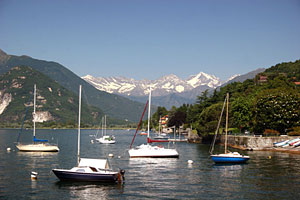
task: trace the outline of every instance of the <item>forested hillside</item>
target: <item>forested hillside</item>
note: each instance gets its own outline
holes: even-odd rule
[[[183,124],[187,127],[194,127],[200,135],[206,135],[215,132],[226,93],[230,93],[229,126],[233,132],[242,132],[248,130],[256,134],[274,135],[283,134],[298,134],[300,123],[300,59],[294,62],[282,63],[272,67],[259,74],[253,79],[248,79],[242,83],[236,82],[227,85],[214,92],[210,97],[207,90],[198,97],[197,103],[192,105],[183,105],[178,108],[173,107],[169,112],[159,107],[158,113],[155,113],[152,123],[156,126],[159,116],[165,114],[169,114],[169,126],[176,125],[178,126]],[[224,124],[224,119],[222,123]]]
[[[5,74],[0,75],[0,99],[1,107],[4,108],[0,114],[1,126],[4,127],[8,127],[19,126],[22,122],[26,112],[27,106],[29,109],[26,118],[26,124],[32,124],[33,100],[33,87],[35,83],[37,86],[37,112],[47,112],[47,116],[44,116],[47,120],[41,124],[36,124],[39,126],[56,127],[65,127],[73,128],[78,122],[78,95],[77,95],[63,87],[51,79],[40,72],[29,67],[22,66],[13,68]],[[82,105],[82,122],[84,128],[86,126],[99,125],[101,118],[104,114],[100,109],[84,103]],[[109,123],[118,123],[110,118],[109,119]],[[83,88],[83,99],[86,95],[84,86]]]

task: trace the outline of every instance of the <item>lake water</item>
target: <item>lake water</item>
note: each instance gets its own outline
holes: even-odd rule
[[[208,153],[209,145],[199,144],[177,143],[176,147],[180,155],[179,159],[129,159],[128,149],[135,131],[119,130],[108,130],[108,134],[113,134],[116,138],[116,145],[106,145],[90,142],[97,130],[81,130],[81,157],[98,158],[104,158],[113,153],[114,157],[109,159],[111,166],[116,170],[121,168],[126,170],[125,176],[126,180],[124,184],[89,184],[60,182],[50,170],[54,168],[60,168],[69,169],[76,165],[77,141],[77,130],[37,130],[37,137],[50,140],[58,143],[61,152],[55,153],[27,153],[19,152],[15,146],[19,130],[0,130],[0,199],[265,199],[299,199],[300,179],[300,155],[276,152],[259,151],[255,152],[243,152],[251,157],[249,164],[235,165],[215,165],[211,160]],[[32,130],[28,130],[22,133],[22,141],[30,141]],[[135,145],[146,143],[146,137],[137,135]],[[30,179],[30,171],[36,171],[40,174],[35,182]],[[187,164],[188,159],[195,162],[191,165]],[[7,152],[7,147],[11,148],[11,152]],[[221,147],[217,147],[217,151],[221,151]]]

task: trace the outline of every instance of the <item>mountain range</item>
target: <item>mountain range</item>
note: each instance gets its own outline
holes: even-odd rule
[[[114,118],[126,121],[138,121],[145,106],[145,102],[143,103],[136,102],[122,96],[108,93],[103,91],[98,90],[75,74],[71,71],[62,65],[56,62],[40,60],[32,58],[28,56],[21,56],[9,55],[0,49],[0,75],[6,73],[12,68],[18,66],[28,66],[40,72],[60,84],[60,85],[78,95],[78,86],[81,84],[85,89],[85,93],[83,97],[83,101],[90,105],[100,108],[104,113]]]
[[[55,124],[73,125],[77,124],[78,106],[78,96],[71,91],[63,87],[47,76],[38,71],[25,66],[11,68],[7,73],[0,75],[0,119],[2,126],[5,121],[10,127],[13,123],[17,124],[22,122],[26,112],[27,114],[26,119],[28,123],[32,122],[33,114],[32,116],[33,108],[33,87],[35,83],[37,87],[36,109],[37,107],[36,116],[37,122],[43,122],[43,124],[54,125],[52,122],[58,122]],[[83,102],[82,107],[82,124],[98,125],[101,119],[104,114],[99,108],[91,106]]]
[[[159,106],[163,106],[169,109],[173,106],[179,107],[183,104],[193,104],[201,93],[206,90],[212,91],[217,88],[227,84],[228,83],[236,81],[242,82],[247,79],[256,77],[255,75],[265,70],[261,68],[243,75],[234,75],[226,81],[222,81],[215,76],[201,72],[195,75],[191,75],[188,79],[183,80],[173,74],[167,75],[155,80],[136,80],[131,78],[121,77],[94,77],[91,75],[87,75],[81,78],[88,82],[96,88],[101,91],[107,91],[105,92],[121,95],[135,101],[144,102],[147,100],[147,96],[149,92],[149,88],[151,87],[152,93],[152,98],[153,104]]]
[[[118,94],[126,96],[144,96],[149,94],[149,88],[151,87],[152,92],[152,96],[163,96],[167,94],[176,93],[181,93],[192,90],[198,87],[207,86],[211,88],[215,88],[223,83],[218,78],[214,76],[201,72],[199,74],[191,76],[187,79],[183,80],[173,74],[167,75],[160,78],[156,80],[146,80],[148,79],[140,80],[135,80],[131,78],[119,77],[107,77],[109,78],[100,77],[96,78],[90,75],[87,75],[82,78],[91,84],[96,88],[103,91],[110,93]]]

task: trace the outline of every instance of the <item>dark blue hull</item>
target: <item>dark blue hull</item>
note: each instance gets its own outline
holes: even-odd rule
[[[60,180],[65,181],[75,181],[94,182],[114,182],[118,181],[118,174],[103,174],[89,173],[73,172],[69,171],[57,170],[53,169],[52,171]]]
[[[211,156],[212,160],[216,163],[244,163],[248,161],[250,159],[247,157],[223,157],[215,156]]]

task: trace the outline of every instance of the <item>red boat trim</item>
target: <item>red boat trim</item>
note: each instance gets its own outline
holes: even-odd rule
[[[147,138],[147,143],[151,143],[158,142],[156,143],[161,142],[169,142],[169,140],[153,140],[149,138]]]

